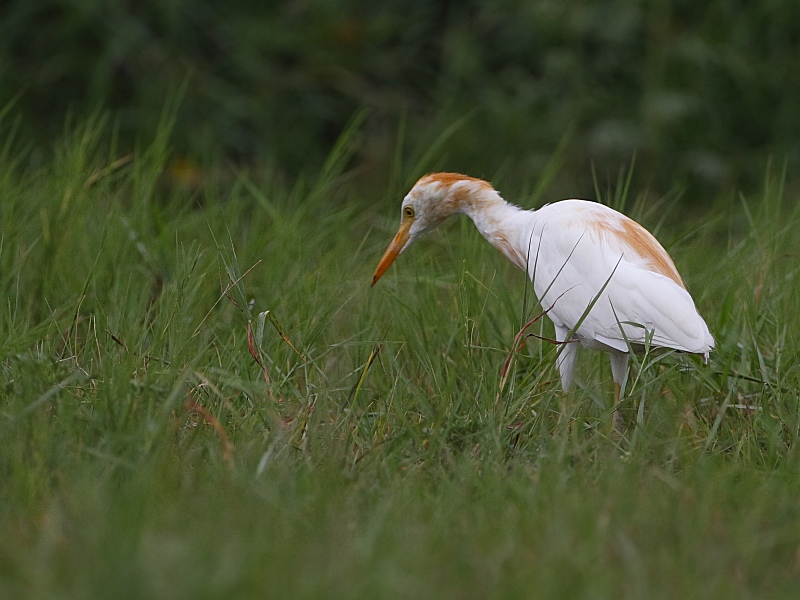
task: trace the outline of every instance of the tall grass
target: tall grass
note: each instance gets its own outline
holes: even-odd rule
[[[72,129],[37,167],[13,149],[0,161],[0,283],[3,287],[0,406],[0,594],[6,597],[437,597],[792,597],[798,586],[798,367],[797,213],[781,184],[784,174],[769,170],[759,197],[720,199],[715,212],[696,222],[671,212],[665,220],[628,196],[628,206],[667,244],[718,341],[708,367],[673,354],[640,358],[622,407],[629,430],[621,437],[610,426],[611,383],[605,357],[586,353],[578,366],[583,385],[567,396],[558,392],[554,346],[534,340],[518,355],[502,391],[500,370],[519,327],[537,311],[522,275],[485,243],[466,220],[456,220],[403,256],[375,289],[369,287],[371,271],[395,228],[399,198],[363,199],[344,171],[355,137],[344,137],[318,178],[289,186],[267,171],[208,177],[199,189],[170,178],[167,127],[131,156],[118,156],[107,122],[96,118]],[[399,155],[392,191],[404,173],[426,168]]]

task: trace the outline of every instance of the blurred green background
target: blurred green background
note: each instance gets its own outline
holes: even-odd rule
[[[635,190],[659,194],[680,192],[687,203],[701,204],[709,197],[759,187],[770,160],[788,167],[790,185],[800,157],[800,27],[800,3],[793,0],[736,1],[638,0],[435,1],[431,0],[206,1],[202,0],[11,0],[0,9],[0,106],[7,108],[4,128],[16,127],[15,141],[34,148],[48,148],[70,117],[77,121],[96,110],[111,110],[123,146],[152,134],[169,98],[181,97],[172,146],[191,178],[211,164],[266,166],[290,178],[318,169],[347,122],[362,108],[370,109],[353,166],[363,181],[382,185],[399,143],[417,152],[458,123],[435,167],[501,180],[515,190],[536,178],[561,141],[566,143],[562,166],[550,189],[554,199],[562,195],[593,195],[593,168],[600,184],[616,179],[616,173],[636,156]]]

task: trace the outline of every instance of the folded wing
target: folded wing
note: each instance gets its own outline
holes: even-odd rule
[[[714,341],[668,254],[648,231],[620,213],[603,205],[585,201],[569,200],[549,205],[536,212],[537,217],[530,233],[537,242],[531,249],[528,270],[541,303],[556,325],[573,330],[585,345],[604,346],[627,352],[628,343],[642,344],[648,341],[653,345],[706,355],[713,348]]]

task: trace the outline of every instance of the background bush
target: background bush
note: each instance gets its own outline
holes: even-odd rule
[[[734,1],[624,0],[559,2],[555,0],[467,2],[416,0],[231,1],[183,0],[126,2],[117,0],[14,0],[0,10],[0,96],[19,116],[19,139],[45,146],[62,129],[67,112],[81,116],[100,106],[114,109],[123,142],[154,129],[168,97],[187,79],[174,141],[179,153],[191,162],[221,156],[237,164],[270,165],[291,176],[316,170],[350,117],[363,106],[371,109],[359,160],[362,175],[383,183],[401,127],[407,144],[420,149],[462,117],[468,117],[449,142],[443,167],[506,180],[513,186],[536,177],[561,140],[569,142],[554,194],[591,194],[593,164],[602,180],[637,155],[636,182],[658,193],[689,186],[688,201],[699,201],[700,195],[751,186],[762,178],[769,157],[798,165],[800,130],[797,35],[800,5],[789,0],[742,3]]]

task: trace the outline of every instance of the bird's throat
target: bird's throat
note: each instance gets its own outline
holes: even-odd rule
[[[523,270],[527,270],[529,245],[530,240],[526,238],[525,231],[532,230],[533,212],[524,210],[507,202],[492,189],[492,194],[486,194],[484,198],[480,198],[467,205],[463,212],[472,219],[481,235],[490,243],[499,250],[512,262]]]

